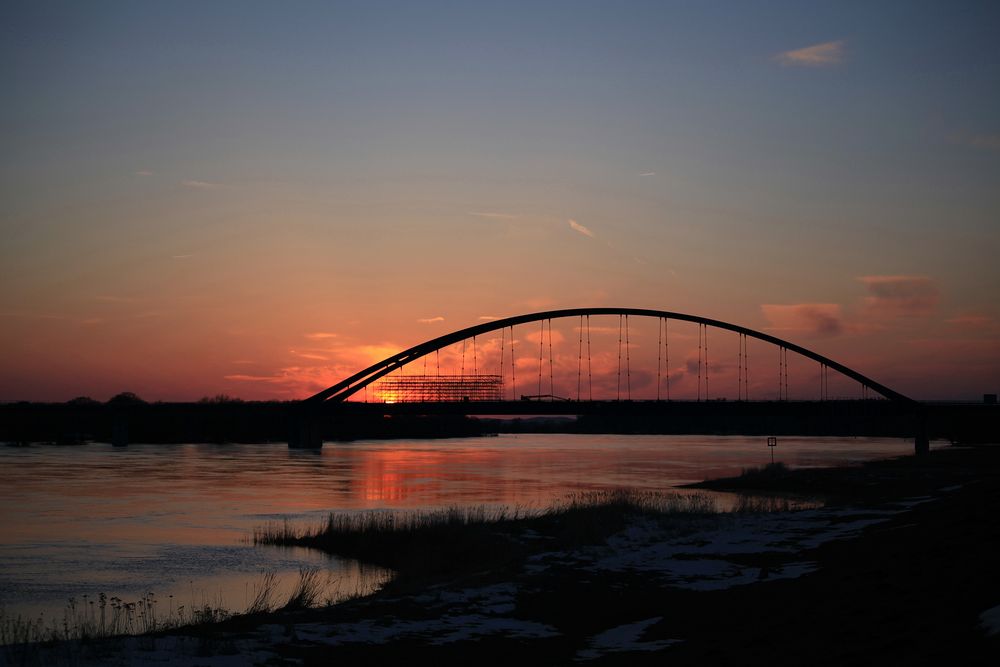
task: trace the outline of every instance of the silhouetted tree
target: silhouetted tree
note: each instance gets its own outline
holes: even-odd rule
[[[147,403],[133,392],[121,392],[107,401],[107,404],[112,405],[134,405],[145,404]]]
[[[79,396],[67,401],[67,405],[86,406],[95,405],[99,405],[100,402],[88,396]]]
[[[242,403],[243,399],[236,397],[232,397],[226,394],[218,394],[209,398],[208,396],[201,398],[198,403],[217,404],[238,403]]]

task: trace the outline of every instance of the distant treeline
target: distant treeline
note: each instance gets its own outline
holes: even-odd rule
[[[462,403],[410,404],[345,403],[305,412],[302,403],[245,401],[222,395],[190,403],[148,403],[127,391],[103,403],[82,397],[65,403],[10,403],[0,405],[0,441],[12,444],[39,442],[71,444],[93,441],[118,443],[245,442],[288,442],[290,434],[306,422],[325,440],[349,440],[365,438],[439,438],[519,432],[874,436],[911,438],[920,433],[957,442],[1000,442],[1000,407],[993,405],[941,405],[907,406],[885,401],[775,402],[639,402],[567,403],[523,402],[492,405]],[[496,415],[489,410],[517,411],[519,415]],[[488,416],[466,416],[477,410]]]

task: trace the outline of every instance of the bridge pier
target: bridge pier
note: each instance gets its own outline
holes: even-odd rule
[[[302,449],[320,449],[323,443],[321,423],[319,418],[315,415],[307,413],[292,414],[289,426],[289,435],[288,444],[289,448]]]
[[[118,447],[127,446],[129,441],[129,434],[128,422],[125,416],[117,415],[113,418],[112,425],[112,435],[111,439],[113,446]]]
[[[916,429],[914,439],[915,451],[915,455],[920,456],[929,454],[929,438],[927,424],[927,416],[925,412],[921,411],[917,418]]]

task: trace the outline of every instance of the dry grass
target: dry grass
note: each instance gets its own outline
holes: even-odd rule
[[[172,597],[164,604],[151,591],[137,600],[130,602],[101,593],[93,600],[86,594],[79,600],[70,597],[61,620],[40,618],[32,619],[17,615],[8,615],[0,610],[0,645],[7,645],[74,640],[91,640],[123,635],[136,635],[152,633],[179,627],[220,622],[234,615],[220,604],[175,605]]]
[[[324,578],[318,569],[312,568],[299,569],[299,580],[282,609],[289,610],[296,610],[314,607],[330,584],[329,578]]]
[[[297,529],[287,522],[269,524],[255,530],[252,539],[255,544],[297,545],[310,547],[394,569],[402,575],[428,575],[502,566],[527,555],[532,549],[523,538],[528,532],[552,537],[547,548],[566,548],[600,542],[624,527],[630,516],[646,515],[664,518],[716,514],[718,509],[713,498],[706,494],[683,494],[616,489],[573,495],[545,510],[503,506],[454,507],[428,511],[332,512],[323,524],[310,528]]]
[[[8,614],[0,608],[0,647],[7,649],[0,653],[0,664],[12,656],[11,647],[62,642],[85,642],[121,636],[150,634],[185,627],[193,627],[219,623],[238,616],[270,613],[278,609],[295,610],[331,604],[371,594],[387,581],[387,576],[374,576],[356,582],[353,589],[344,591],[339,580],[333,580],[317,569],[307,568],[299,571],[298,580],[285,603],[275,599],[281,583],[275,571],[264,571],[251,587],[252,596],[244,612],[235,612],[225,607],[221,601],[178,606],[172,596],[162,602],[151,592],[131,603],[102,593],[92,599],[86,595],[80,599],[69,598],[61,619],[39,617],[35,618]],[[10,664],[17,664],[17,660],[9,659]]]

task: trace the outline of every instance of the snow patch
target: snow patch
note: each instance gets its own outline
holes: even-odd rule
[[[554,564],[569,555],[576,559],[576,564],[592,571],[636,571],[656,574],[672,585],[693,590],[719,590],[760,581],[796,578],[815,570],[816,563],[795,559],[797,555],[832,541],[854,537],[867,527],[883,523],[914,505],[928,501],[924,498],[914,498],[885,509],[857,508],[819,508],[782,513],[736,515],[692,526],[686,534],[669,533],[653,519],[645,518],[636,520],[624,530],[609,539],[606,546],[581,549],[571,554],[552,554],[550,558],[540,557],[531,565],[540,570],[545,562]],[[759,557],[749,560],[746,556],[767,556],[767,561],[761,566]]]
[[[470,640],[484,636],[500,634],[514,638],[542,638],[556,636],[560,634],[553,628],[545,624],[513,618],[488,616],[480,614],[459,614],[424,620],[394,620],[390,623],[368,620],[338,624],[334,626],[323,624],[300,625],[295,628],[299,640],[331,645],[354,643],[376,644],[403,638],[417,638],[426,640],[431,644],[438,645]]]
[[[610,652],[635,651],[655,651],[680,642],[676,639],[656,640],[643,642],[640,638],[648,628],[662,620],[662,616],[647,619],[614,627],[591,637],[589,641],[589,648],[578,651],[575,658],[579,661],[596,659]]]
[[[981,613],[979,617],[979,626],[990,636],[1000,633],[1000,604]]]

